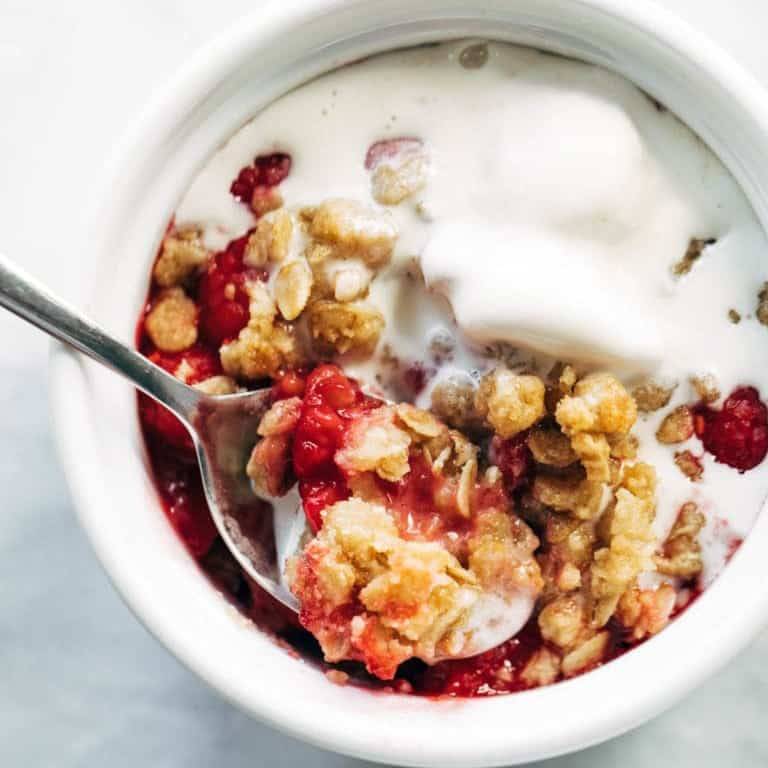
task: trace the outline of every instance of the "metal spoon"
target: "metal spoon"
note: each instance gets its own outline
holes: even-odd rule
[[[0,254],[0,305],[54,337],[125,377],[137,388],[173,412],[187,428],[193,440],[200,468],[207,501],[216,527],[229,550],[250,577],[261,587],[294,611],[298,610],[297,600],[281,583],[273,519],[255,497],[244,469],[251,450],[257,439],[256,427],[269,404],[269,389],[225,396],[208,396],[185,384],[111,336],[97,325],[59,300]]]

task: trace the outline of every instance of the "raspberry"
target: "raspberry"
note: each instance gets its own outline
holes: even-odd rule
[[[191,489],[186,493],[179,493],[168,508],[168,515],[175,529],[195,558],[200,557],[206,554],[217,537],[218,533],[210,515],[202,487]]]
[[[298,487],[306,517],[313,531],[317,532],[322,525],[321,511],[328,506],[348,498],[350,494],[347,484],[343,477],[339,474],[330,474],[326,477],[301,481]]]
[[[753,387],[742,387],[733,391],[724,403],[722,409],[716,410],[702,403],[694,408],[694,425],[696,434],[702,442],[705,449],[714,456],[715,460],[733,467],[742,473],[755,467],[762,462],[768,452],[768,409],[760,399],[759,392]]]
[[[335,454],[341,445],[345,433],[351,421],[366,410],[380,405],[380,401],[364,396],[354,381],[346,377],[336,365],[320,365],[306,378],[305,392],[300,419],[293,436],[292,456],[294,473],[299,481],[299,489],[306,515],[311,526],[317,531],[322,522],[321,511],[330,504],[348,498],[349,492],[346,482],[334,461]],[[303,380],[299,376],[299,381],[290,386],[298,386]],[[287,375],[276,387],[282,387]]]
[[[333,409],[324,404],[304,409],[298,426],[294,435],[293,458],[294,469],[298,477],[302,478],[322,474],[327,467],[332,464],[334,455],[340,446],[346,427],[345,423]]]
[[[224,251],[217,253],[207,271],[201,279],[198,288],[198,300],[200,308],[199,326],[204,339],[217,347],[223,343],[236,337],[249,320],[249,297],[246,287],[246,279],[265,280],[267,275],[262,271],[246,269],[243,263],[243,255],[250,232],[245,235],[230,242]]]
[[[301,397],[304,395],[306,384],[305,378],[298,372],[294,371],[288,371],[277,379],[273,386],[272,393],[275,400],[287,399],[293,397]]]
[[[159,490],[169,519],[174,528],[194,557],[201,557],[210,549],[218,534],[209,512],[197,466],[193,464],[182,464],[155,447],[149,446],[153,456]]]
[[[530,480],[530,475],[533,468],[533,462],[531,452],[527,445],[528,432],[523,432],[510,439],[504,440],[496,436],[491,441],[491,456],[503,475],[508,492],[512,492],[526,485]]]
[[[181,370],[184,374],[184,380],[189,384],[194,384],[221,373],[221,365],[217,354],[204,346],[197,344],[181,353],[166,353],[155,350],[147,355],[151,361],[173,375]],[[140,419],[144,427],[151,431],[166,443],[188,455],[194,454],[194,447],[190,436],[183,424],[166,408],[140,392],[139,397]]]
[[[272,153],[274,154],[256,156],[252,164],[241,169],[237,177],[231,184],[230,193],[239,200],[249,205],[256,187],[272,187],[278,185],[289,175],[292,163],[290,155],[282,153]]]

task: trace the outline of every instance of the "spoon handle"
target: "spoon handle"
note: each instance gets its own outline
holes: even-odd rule
[[[94,323],[58,299],[7,259],[0,253],[0,305],[57,339],[73,347],[128,379],[132,384],[173,411],[178,416],[187,422],[200,398],[198,393],[124,344],[115,339]]]

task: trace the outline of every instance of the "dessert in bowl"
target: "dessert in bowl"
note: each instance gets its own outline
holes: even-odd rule
[[[761,398],[761,229],[743,193],[713,154],[664,107],[619,77],[589,65],[499,43],[471,40],[394,52],[336,70],[274,101],[213,154],[181,199],[159,247],[137,337],[142,352],[189,383],[223,395],[243,387],[272,386],[274,402],[259,428],[247,471],[254,487],[254,516],[274,514],[284,577],[301,604],[300,626],[249,583],[220,544],[208,519],[183,430],[152,403],[140,403],[150,465],[170,520],[204,571],[237,606],[305,660],[327,663],[327,696],[371,697],[366,688],[385,690],[408,713],[403,694],[429,694],[429,708],[445,699],[513,693],[509,700],[568,689],[601,679],[672,632],[664,627],[714,581],[756,517],[765,491],[766,417]]]

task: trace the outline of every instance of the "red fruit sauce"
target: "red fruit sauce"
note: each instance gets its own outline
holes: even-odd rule
[[[365,412],[381,405],[381,401],[363,395],[356,383],[345,376],[336,365],[320,365],[307,377],[301,413],[294,435],[292,454],[294,473],[299,482],[299,491],[307,518],[313,530],[317,531],[322,524],[320,513],[326,506],[348,498],[349,492],[346,481],[333,459],[342,442],[351,421]],[[282,387],[285,383],[281,380],[277,386]]]
[[[499,468],[503,476],[507,490],[511,493],[525,487],[529,483],[534,466],[533,457],[527,444],[528,432],[522,432],[514,437],[506,440],[496,436],[492,439],[491,448],[491,454],[495,463]]]
[[[281,183],[290,173],[292,163],[290,155],[282,153],[272,153],[272,154],[256,156],[252,164],[241,169],[237,177],[230,186],[230,193],[239,200],[248,204],[251,202],[255,191],[259,188],[271,188]]]
[[[752,387],[742,387],[733,391],[724,402],[722,408],[718,410],[704,404],[697,405],[694,409],[694,428],[705,449],[714,456],[715,460],[733,467],[742,473],[755,467],[763,461],[768,451],[768,409],[760,399],[759,391]]]
[[[202,338],[215,349],[224,343],[236,337],[249,320],[249,297],[246,287],[246,280],[266,280],[267,275],[265,271],[246,267],[243,260],[245,249],[250,232],[242,237],[230,242],[224,251],[217,253],[207,270],[200,278],[197,289],[197,298],[199,306],[199,327]]]

